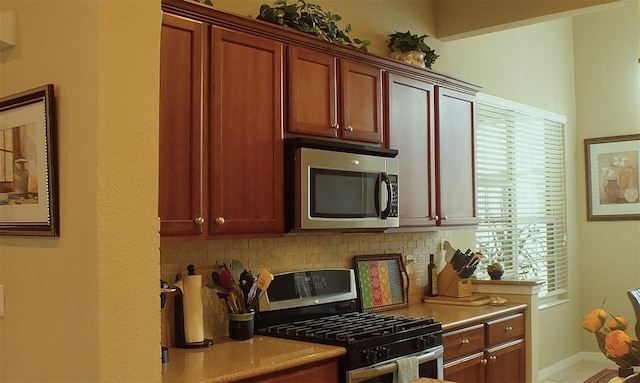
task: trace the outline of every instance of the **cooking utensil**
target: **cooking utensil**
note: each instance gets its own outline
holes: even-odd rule
[[[274,278],[272,274],[265,269],[263,269],[258,275],[255,282],[250,291],[248,297],[248,306],[247,308],[248,312],[254,309],[258,302],[260,298],[268,288],[271,282]]]
[[[229,282],[232,278],[231,272],[229,271],[227,267],[223,263],[223,267],[220,271],[219,274],[220,278],[221,286],[227,289],[229,288]]]
[[[232,293],[235,297],[235,301],[238,308],[238,313],[246,313],[246,307],[245,302],[243,296],[243,292],[236,280],[232,278],[229,282],[229,286],[230,298]]]
[[[241,262],[237,260],[232,260],[231,263],[231,271],[234,276],[236,280],[240,280],[240,276],[241,274],[245,269],[245,268]]]
[[[217,271],[213,271],[212,274],[212,280],[214,284],[214,285],[224,288],[222,285],[221,278],[218,272]]]
[[[239,282],[241,288],[243,292],[244,303],[250,302],[249,297],[250,292],[254,285],[256,278],[250,270],[245,269],[240,275]]]

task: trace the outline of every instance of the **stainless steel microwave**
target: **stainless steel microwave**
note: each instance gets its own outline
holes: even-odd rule
[[[359,145],[302,139],[288,139],[285,145],[286,151],[285,187],[286,225],[288,230],[321,230],[354,231],[378,230],[399,226],[399,192],[398,188],[399,162],[396,158],[397,150]]]

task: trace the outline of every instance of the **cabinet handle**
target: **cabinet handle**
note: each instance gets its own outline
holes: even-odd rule
[[[505,329],[506,332],[509,332],[513,330],[513,327],[511,326],[507,326]]]
[[[225,223],[225,219],[224,218],[220,216],[221,217],[217,217],[215,221],[217,225],[223,225]]]
[[[194,223],[196,223],[196,224],[201,226],[205,223],[205,219],[201,216],[194,218]]]
[[[439,220],[439,216],[437,215],[436,215],[432,217],[429,217],[430,220],[435,220],[435,221]]]
[[[447,220],[448,217],[446,215],[442,217],[442,220]]]
[[[332,124],[331,128],[336,131],[340,129],[340,128],[339,124],[335,123],[333,124]]]
[[[345,130],[349,132],[353,132],[354,128],[351,126],[347,126]]]
[[[461,343],[462,343],[463,346],[468,345],[470,343],[469,339],[465,339],[467,338],[463,339]]]
[[[482,365],[486,366],[488,362],[487,360],[483,358],[480,362]]]
[[[492,363],[493,362],[496,362],[497,358],[495,355],[491,355],[490,359]]]

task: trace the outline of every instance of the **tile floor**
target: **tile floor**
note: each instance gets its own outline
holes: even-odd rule
[[[582,383],[587,379],[595,374],[605,368],[616,369],[616,365],[607,362],[579,361],[573,365],[541,381],[540,383]]]

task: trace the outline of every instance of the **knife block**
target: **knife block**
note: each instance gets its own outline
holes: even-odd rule
[[[455,271],[450,263],[448,263],[438,275],[438,294],[444,296],[458,298],[471,297],[471,279],[461,279]]]

